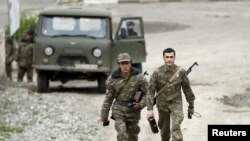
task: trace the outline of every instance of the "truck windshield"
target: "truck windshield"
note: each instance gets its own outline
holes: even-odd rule
[[[103,18],[99,18],[79,17],[62,17],[56,16],[58,17],[52,16],[45,16],[42,18],[42,22],[41,33],[43,36],[50,36],[57,37],[61,35],[65,36],[69,36],[71,37],[73,36],[97,38],[103,38],[107,36],[107,19]]]

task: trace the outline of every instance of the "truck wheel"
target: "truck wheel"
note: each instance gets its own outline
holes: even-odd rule
[[[37,90],[39,93],[46,92],[48,90],[49,84],[48,76],[43,72],[38,72],[37,77]]]
[[[105,82],[107,78],[108,77],[103,75],[99,77],[98,80],[98,92],[101,93],[105,93],[106,91],[106,86]]]

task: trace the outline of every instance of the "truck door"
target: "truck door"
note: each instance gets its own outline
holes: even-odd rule
[[[142,63],[146,61],[146,47],[144,37],[144,33],[143,22],[142,17],[123,17],[125,18],[121,18],[121,20],[119,24],[114,39],[113,55],[112,59],[113,67],[114,70],[117,66],[116,60],[118,55],[118,54],[126,52],[127,53],[129,53],[133,60],[132,59],[133,66],[139,68],[142,72]]]

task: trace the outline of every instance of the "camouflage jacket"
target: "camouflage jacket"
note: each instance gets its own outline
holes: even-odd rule
[[[33,50],[34,44],[31,43],[21,42],[19,45],[17,57],[17,61],[18,61],[20,66],[25,67],[32,67],[33,61]]]
[[[128,115],[122,115],[125,116],[133,115],[133,113],[136,113],[133,118],[135,118],[139,119],[140,117],[140,110],[136,110],[132,108],[129,108],[125,105],[132,101],[135,95],[137,90],[140,88],[143,94],[143,96],[140,102],[141,108],[142,110],[146,105],[146,98],[148,83],[146,79],[143,75],[139,74],[139,70],[136,70],[138,69],[132,67],[131,70],[130,74],[131,74],[130,78],[123,78],[121,75],[120,69],[116,70],[110,75],[106,81],[107,89],[105,98],[102,106],[101,113],[101,118],[109,117],[108,116],[109,112],[112,104],[112,116],[117,117],[115,116],[119,116],[119,114],[124,114],[126,113]],[[127,86],[125,86],[126,84],[127,80],[128,82]],[[124,86],[126,87],[122,90]]]
[[[12,39],[6,39],[5,46],[5,63],[7,64],[11,63],[14,59],[15,51],[15,49],[12,41],[11,42],[7,40],[11,40]]]
[[[181,69],[178,74],[175,75],[168,87],[167,87],[163,90],[161,94],[159,94],[156,98],[156,104],[158,109],[166,109],[169,101],[175,101],[182,100],[181,92],[181,88],[182,89],[185,95],[186,99],[190,106],[193,106],[193,104],[195,97],[193,93],[191,88],[190,83],[185,70]],[[180,68],[175,65],[174,65],[170,68],[166,68],[166,66],[162,65],[154,71],[150,78],[149,84],[149,88],[147,98],[147,109],[152,111],[153,107],[153,100],[156,92],[161,91],[159,90],[165,86],[165,85],[169,80],[175,73],[175,72]]]

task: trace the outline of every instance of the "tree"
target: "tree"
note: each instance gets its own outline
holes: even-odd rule
[[[37,19],[38,21],[37,17],[28,15],[26,13],[22,13],[21,15],[20,22],[20,27],[15,33],[12,37],[15,41],[20,41],[25,32],[26,32],[31,28],[36,27],[37,23]],[[9,34],[9,25],[6,25],[5,28],[5,33],[8,34]]]

